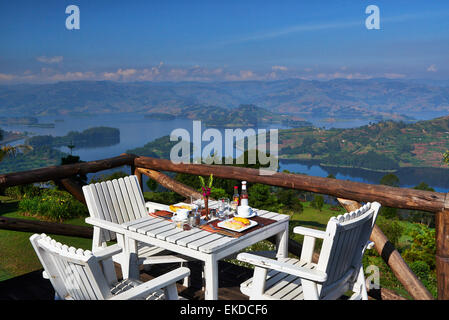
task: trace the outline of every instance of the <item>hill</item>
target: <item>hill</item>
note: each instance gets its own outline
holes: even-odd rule
[[[324,130],[317,128],[305,128],[281,130],[279,134],[279,153],[281,158],[288,159],[303,159],[318,160],[323,165],[362,168],[377,170],[395,170],[400,167],[448,167],[442,163],[442,153],[449,149],[449,116],[408,124],[403,122],[385,121],[356,128],[348,129],[336,129]]]
[[[274,81],[246,81],[224,82],[146,82],[124,83],[105,81],[84,81],[62,82],[47,84],[28,84],[0,86],[0,115],[16,115],[83,114],[87,113],[96,114],[130,112],[145,114],[152,113],[165,113],[174,114],[188,106],[213,106],[223,108],[235,108],[242,104],[253,104],[275,113],[288,114],[299,116],[314,116],[336,118],[381,120],[386,119],[406,120],[410,115],[421,114],[444,114],[449,112],[449,87],[435,84],[415,81],[379,79],[359,80],[338,79],[329,81],[312,81],[297,79]]]

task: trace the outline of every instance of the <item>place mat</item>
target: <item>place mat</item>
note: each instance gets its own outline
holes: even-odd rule
[[[149,214],[150,216],[163,218],[171,221],[171,219],[173,215],[173,213],[169,211],[163,210],[155,210],[155,212],[150,212]]]
[[[219,227],[216,225],[222,221],[220,220],[214,220],[203,225],[199,227],[206,231],[213,233],[217,233],[231,237],[238,238],[246,234],[264,227],[277,221],[275,220],[258,216],[256,216],[249,219],[257,222],[257,225],[242,232],[233,231]]]

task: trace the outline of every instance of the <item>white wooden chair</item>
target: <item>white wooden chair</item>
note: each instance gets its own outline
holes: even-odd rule
[[[44,234],[34,234],[29,238],[44,269],[44,277],[50,280],[55,290],[55,298],[67,300],[121,300],[136,299],[157,300],[161,299],[178,300],[178,296],[176,286],[176,282],[188,276],[190,272],[189,268],[181,267],[149,281],[143,283],[136,279],[128,279],[118,282],[111,257],[119,253],[122,249],[117,245],[98,251],[94,254],[90,251],[67,246],[57,242]]]
[[[120,224],[138,219],[148,215],[145,205],[145,201],[136,175],[126,177],[99,183],[90,184],[83,187],[83,191],[90,216],[94,219],[86,219],[86,222],[94,225],[94,231],[92,249],[94,253],[98,250],[107,246],[107,242],[117,240],[121,247],[130,245],[124,242],[124,238],[120,233],[121,228]],[[144,266],[150,266],[154,264],[169,263],[179,263],[182,265],[189,260],[187,257],[169,252],[161,248],[144,243],[138,242],[136,250],[137,252],[137,264],[144,264]],[[127,275],[129,270],[129,257],[123,257],[119,255],[113,257],[114,261],[120,264],[123,272]],[[184,283],[187,287],[190,281],[186,278]]]
[[[368,299],[367,295],[362,262],[364,251],[373,244],[369,239],[381,204],[375,202],[366,204],[358,210],[331,218],[327,225],[326,232],[302,227],[295,227],[293,233],[305,235],[300,259],[287,258],[275,260],[247,253],[238,254],[237,259],[255,265],[253,277],[241,284],[241,291],[252,299],[314,300],[323,299],[337,299],[350,290],[354,293],[349,299]],[[316,238],[323,240],[318,263],[313,263],[312,259]]]

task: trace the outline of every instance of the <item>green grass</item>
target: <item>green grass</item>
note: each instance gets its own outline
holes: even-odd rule
[[[34,271],[42,268],[28,238],[34,233],[5,230],[0,230],[0,281],[1,281]],[[35,218],[21,215],[18,211],[18,201],[12,201],[5,197],[0,197],[0,215],[5,217],[38,220]],[[62,243],[79,248],[87,249],[91,249],[92,240],[80,238],[55,235],[48,234],[49,236]],[[83,218],[78,218],[65,221],[64,223],[79,225],[86,225]]]

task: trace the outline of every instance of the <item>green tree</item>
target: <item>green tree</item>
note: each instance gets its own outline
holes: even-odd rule
[[[398,177],[395,175],[391,173],[390,173],[383,176],[380,181],[380,184],[395,187],[399,187],[400,182]],[[398,216],[397,208],[387,207],[382,207],[380,211],[380,214],[385,217],[391,219],[397,218]]]
[[[435,237],[435,230],[419,224],[420,229],[416,230],[411,233],[411,237],[413,238],[413,243],[409,248],[405,249],[402,255],[406,262],[411,263],[417,261],[423,261],[429,266],[431,270],[435,270],[435,256],[436,252]]]
[[[303,208],[301,201],[299,199],[300,192],[297,191],[297,190],[287,189],[282,188],[276,192],[276,194],[279,204],[280,202],[281,207],[288,210],[292,210],[298,213],[302,212]]]
[[[400,182],[398,177],[395,174],[391,173],[390,173],[383,176],[380,181],[380,184],[395,187],[399,187]]]
[[[158,187],[158,183],[154,180],[152,179],[148,179],[146,182],[147,187],[152,191],[156,191],[157,187]]]
[[[420,183],[412,189],[414,189],[428,191],[436,191],[426,183],[424,182],[422,182]]]
[[[275,212],[279,210],[279,204],[276,196],[271,193],[270,186],[261,184],[254,184],[248,188],[249,205],[252,207],[271,211],[275,211]]]
[[[321,211],[324,204],[324,197],[321,195],[315,195],[313,199],[310,204],[311,204],[312,207],[318,209],[320,211]]]

